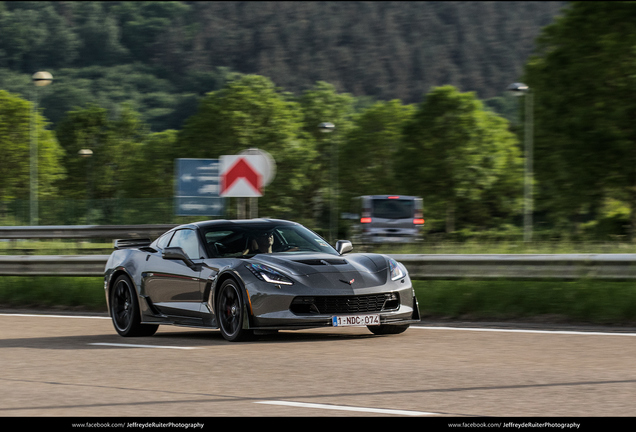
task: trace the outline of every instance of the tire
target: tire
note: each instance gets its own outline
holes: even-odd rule
[[[243,322],[245,318],[245,309],[242,295],[242,291],[239,287],[237,282],[232,279],[228,279],[221,284],[217,298],[217,319],[219,328],[223,337],[228,341],[235,342],[250,340],[254,338],[254,331],[243,328]]]
[[[400,325],[394,325],[380,324],[382,325],[370,326],[366,326],[373,334],[378,335],[384,335],[399,334],[405,332],[409,328],[410,324]]]
[[[110,314],[115,328],[119,335],[124,337],[147,336],[151,336],[158,330],[158,325],[141,324],[139,305],[136,291],[130,279],[125,275],[121,275],[116,280],[113,286],[110,297]]]

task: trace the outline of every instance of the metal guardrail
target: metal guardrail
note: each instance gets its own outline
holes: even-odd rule
[[[614,280],[636,280],[636,254],[527,254],[475,255],[446,255],[442,254],[420,255],[390,255],[406,266],[412,279],[481,279],[540,280],[573,280],[586,278],[591,279]]]
[[[155,225],[80,225],[32,226],[0,226],[0,239],[78,239],[101,238],[109,239],[124,238],[155,238],[178,224],[157,224]]]
[[[418,280],[435,279],[501,279],[518,280],[522,279],[533,280],[574,280],[584,278],[610,280],[636,280],[636,254],[583,254],[527,255],[425,255],[393,254],[389,255],[405,265],[412,279]],[[102,276],[108,255],[54,255],[50,256],[0,256],[0,275],[49,276]]]
[[[40,255],[36,256],[22,255],[17,256],[0,256],[0,276],[73,276],[96,277],[104,275],[105,266],[108,259],[109,255]]]

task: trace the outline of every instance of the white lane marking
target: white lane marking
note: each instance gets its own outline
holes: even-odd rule
[[[439,330],[474,331],[497,332],[537,333],[535,334],[558,334],[581,335],[621,336],[628,336],[635,337],[636,333],[604,332],[582,331],[569,331],[547,330],[533,330],[511,329],[478,328],[431,326],[423,326],[413,325],[409,328],[416,329]],[[70,315],[29,314],[0,313],[0,316],[36,317],[53,318],[69,318],[92,319],[98,319],[111,320],[111,318],[107,316],[92,316]]]
[[[450,327],[420,326],[415,325],[409,328],[415,329],[438,330],[474,331],[491,332],[503,332],[526,333],[549,334],[587,335],[616,336],[636,336],[636,333],[603,332],[583,331],[568,331],[546,330],[533,330],[511,329],[502,329],[480,328]]]
[[[404,415],[411,416],[434,415],[439,415],[435,413],[415,411],[399,410],[374,408],[358,407],[344,406],[324,404],[306,403],[283,401],[259,401],[253,403],[263,404],[289,406],[294,407],[334,410],[364,412],[383,414]]]
[[[103,319],[110,320],[110,317],[98,316],[93,316],[71,315],[61,315],[39,314],[26,314],[0,313],[0,316],[26,317],[33,317],[56,318],[69,318],[92,319]]]
[[[90,343],[87,345],[102,346],[112,346],[116,347],[137,348],[145,348],[168,349],[177,349],[184,350],[201,349],[198,347],[191,347],[169,346],[146,345],[136,344],[131,344],[109,343]]]

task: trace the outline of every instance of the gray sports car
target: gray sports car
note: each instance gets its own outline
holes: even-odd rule
[[[407,271],[403,265],[383,254],[353,253],[350,241],[339,240],[334,248],[321,237],[298,223],[280,220],[255,219],[251,220],[216,220],[181,225],[170,230],[153,241],[136,239],[118,240],[105,268],[105,289],[108,306],[116,331],[123,336],[148,336],[154,334],[160,324],[219,329],[223,337],[230,341],[246,340],[261,333],[284,329],[299,329],[319,327],[366,326],[375,334],[398,334],[420,319],[417,301]]]

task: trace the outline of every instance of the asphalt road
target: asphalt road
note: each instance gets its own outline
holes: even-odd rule
[[[378,337],[363,328],[324,329],[277,333],[249,343],[227,343],[218,332],[163,326],[155,336],[147,338],[119,338],[106,316],[17,314],[6,310],[0,317],[0,417],[77,416],[121,417],[134,416],[204,417],[231,416],[287,417],[304,416],[462,417],[636,416],[636,329],[526,327],[487,326],[475,323],[469,328],[449,328],[437,325],[414,326],[401,335]]]

